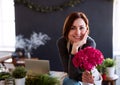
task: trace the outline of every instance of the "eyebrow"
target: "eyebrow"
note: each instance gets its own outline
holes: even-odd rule
[[[80,25],[82,26],[78,26],[81,27],[87,27],[83,25]],[[77,27],[73,25],[70,27],[74,26],[72,27]]]

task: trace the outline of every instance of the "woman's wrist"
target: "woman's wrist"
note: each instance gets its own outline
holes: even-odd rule
[[[74,48],[73,50],[72,48],[71,54],[73,55],[77,53],[78,52],[78,48]]]

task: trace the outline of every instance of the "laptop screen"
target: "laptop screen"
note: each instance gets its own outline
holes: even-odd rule
[[[49,74],[50,70],[50,67],[49,60],[44,60],[30,59],[25,59],[25,68],[27,69],[27,73],[30,75],[39,74]]]

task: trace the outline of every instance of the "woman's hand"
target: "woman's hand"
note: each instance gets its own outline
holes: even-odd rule
[[[87,39],[88,35],[88,29],[80,41],[76,42],[73,43],[71,54],[76,54],[78,52],[78,48],[84,46],[82,45],[86,44]]]
[[[84,82],[94,84],[94,78],[90,72],[88,71],[84,71],[82,75],[82,82]]]

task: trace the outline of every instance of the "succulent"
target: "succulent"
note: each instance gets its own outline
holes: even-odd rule
[[[111,67],[115,66],[115,60],[111,58],[106,58],[103,63],[105,66],[106,67]]]
[[[21,66],[16,67],[13,71],[12,74],[12,76],[15,78],[24,78],[26,76],[27,70],[26,71],[25,67]]]

